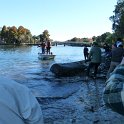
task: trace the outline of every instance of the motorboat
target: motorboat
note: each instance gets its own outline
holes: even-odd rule
[[[56,56],[52,54],[48,54],[38,53],[38,58],[42,60],[48,60],[56,58],[54,57]]]

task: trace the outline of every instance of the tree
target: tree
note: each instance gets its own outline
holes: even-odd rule
[[[8,42],[13,43],[13,44],[16,43],[17,37],[18,39],[18,34],[17,29],[14,25],[13,27],[10,27],[8,31]]]
[[[5,42],[9,44],[15,44],[28,43],[32,43],[33,41],[32,35],[30,31],[30,30],[27,29],[22,26],[19,26],[18,29],[14,26],[10,27],[3,26],[1,32],[1,39]]]
[[[75,37],[71,39],[70,41],[74,42],[73,41],[75,42],[78,41],[79,38]]]
[[[83,38],[83,42],[89,42],[89,39],[87,38]]]
[[[96,40],[96,36],[93,36],[92,39],[94,42]]]
[[[7,32],[8,34],[8,30],[6,26],[5,25],[2,27],[1,34],[1,38],[2,40],[6,40],[7,36],[8,38]]]
[[[117,3],[116,7],[115,5],[115,10],[113,11],[114,13],[114,15],[110,17],[110,20],[114,23],[112,25],[112,29],[113,29],[116,35],[116,37],[120,37],[124,38],[124,0],[118,0]]]
[[[97,36],[96,38],[96,42],[102,45],[103,44],[105,43],[112,44],[113,40],[113,36],[115,36],[109,32],[107,32],[101,35],[102,36]]]
[[[49,36],[50,36],[48,30],[44,30],[42,34],[38,35],[40,36],[40,42],[45,42],[50,39]]]

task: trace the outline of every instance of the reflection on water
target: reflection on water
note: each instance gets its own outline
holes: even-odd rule
[[[55,84],[60,82],[63,83],[67,83],[67,79],[66,81],[61,79],[57,80],[57,78],[49,71],[52,64],[57,63],[64,63],[69,62],[78,61],[83,59],[83,49],[82,47],[60,46],[54,46],[51,48],[51,52],[56,55],[55,59],[53,60],[46,61],[40,60],[38,58],[38,52],[42,51],[41,50],[41,48],[36,46],[0,46],[0,74],[3,76],[5,76],[13,79],[20,83],[24,84],[34,90],[39,92],[40,90],[38,89],[45,89],[43,90],[42,90],[42,94],[46,94],[47,96],[48,90],[48,89],[53,88]]]
[[[30,69],[31,73],[34,69],[38,71],[49,71],[50,66],[54,63],[58,62],[60,63],[76,61],[84,59],[83,58],[82,47],[75,47],[65,46],[67,47],[61,46],[53,46],[51,49],[51,50],[56,56],[54,60],[44,61],[42,61],[38,59],[38,54],[36,53],[40,52],[40,48],[36,46],[7,46],[1,45],[0,48],[0,71],[1,75],[11,76],[13,75],[22,74],[20,73],[24,74],[25,72],[29,72]]]

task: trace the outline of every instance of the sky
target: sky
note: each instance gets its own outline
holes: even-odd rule
[[[65,41],[71,39],[75,37],[80,38],[90,38],[94,36],[98,36],[104,33],[108,32],[112,32],[112,23],[109,19],[110,16],[114,15],[113,11],[115,10],[115,5],[117,4],[117,0],[0,0],[0,28],[4,25],[9,26],[15,26],[17,27],[22,26],[30,30],[32,34],[38,36],[36,35],[42,34],[44,30],[48,30],[50,35],[50,38],[54,40],[55,41]]]

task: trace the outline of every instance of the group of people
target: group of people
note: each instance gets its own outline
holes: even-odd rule
[[[6,78],[0,77],[0,112],[0,124],[44,124],[42,112],[40,105],[37,100],[33,94],[30,90],[30,89],[25,86],[14,81],[10,79]],[[42,54],[48,53],[46,54],[51,54],[50,51],[51,45],[49,39],[46,43],[44,42],[40,45],[42,49]],[[46,49],[46,53],[45,51]]]
[[[112,48],[111,48],[106,44],[104,44],[105,54],[106,55],[110,55],[111,57],[110,67],[109,68],[106,77],[106,85],[104,89],[103,96],[104,101],[106,105],[114,111],[119,113],[120,114],[124,115],[124,53],[123,42],[121,38],[118,38],[116,42],[112,45]],[[89,53],[87,60],[91,59],[87,69],[87,74],[86,78],[88,78],[90,69],[93,67],[94,67],[94,77],[95,77],[97,73],[98,67],[100,65],[101,61],[101,50],[98,46],[98,44],[94,42],[93,45],[90,50]],[[85,57],[85,52],[84,55]],[[85,50],[85,47],[84,48]]]
[[[51,45],[50,40],[48,40],[45,42],[43,41],[40,46],[41,46],[42,54],[48,53],[46,54],[51,54],[50,49],[51,49]]]
[[[123,57],[124,53],[123,44],[121,38],[118,38],[116,42],[112,45],[112,48],[110,48],[110,47],[106,42],[103,47],[105,50],[105,55],[108,56],[108,55],[111,56],[111,60],[110,67],[107,74],[106,78],[108,79],[110,75],[113,71],[117,65],[119,65]],[[101,49],[100,47],[99,47],[97,42],[94,42],[92,45],[91,50],[90,48],[90,52],[86,46],[84,48],[84,55],[85,61],[90,61],[90,62],[87,69],[87,74],[86,79],[88,79],[91,67],[92,68],[94,68],[94,72],[93,77],[96,78],[97,73],[99,65],[100,65],[102,59],[101,52],[102,54]]]
[[[0,77],[1,84],[0,85],[0,96],[1,94],[0,103],[0,123],[3,124],[43,124],[43,117],[42,113],[41,108],[37,100],[30,90],[25,86],[16,82],[6,78]],[[123,44],[121,39],[118,39],[113,46],[111,52],[111,62],[109,70],[107,76],[107,80],[106,82],[107,84],[105,88],[104,95],[104,100],[107,106],[111,108],[115,111],[123,115],[124,115],[124,66],[124,56],[123,58],[124,53]],[[97,43],[95,42],[94,42],[90,50],[90,52],[85,46],[84,51],[85,56],[86,54],[86,60],[89,59],[90,63],[87,69],[87,76],[89,76],[90,69],[93,67],[95,68],[94,73],[94,77],[96,77],[98,68],[101,62],[101,50]]]
[[[121,62],[124,54],[124,51],[122,41],[119,37],[116,42],[114,42],[116,43],[112,45],[111,56],[111,60],[110,67],[107,74],[107,79],[108,79],[110,75],[114,70]]]

